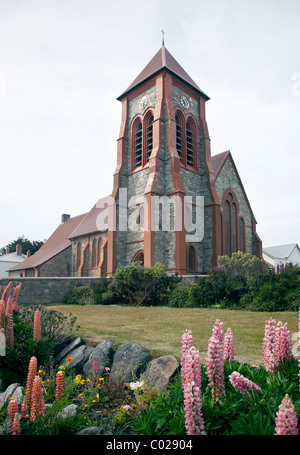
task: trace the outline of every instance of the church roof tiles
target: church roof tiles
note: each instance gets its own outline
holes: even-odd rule
[[[165,69],[173,74],[183,81],[188,84],[197,91],[208,100],[209,98],[198,86],[186,72],[170,53],[163,44],[161,48],[143,70],[132,83],[117,99],[120,100],[128,93],[145,81],[159,72]]]

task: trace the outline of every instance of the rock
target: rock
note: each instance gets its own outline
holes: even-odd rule
[[[12,398],[17,401],[18,404],[21,404],[23,400],[23,387],[21,387],[18,383],[14,383],[9,386],[0,396],[0,409],[2,409],[2,408],[9,399]]]
[[[56,365],[60,363],[65,357],[68,357],[68,355],[71,351],[80,346],[84,344],[81,337],[79,336],[72,340],[63,350],[58,353],[54,359],[54,364]]]
[[[63,419],[67,419],[67,418],[75,416],[77,412],[78,405],[72,404],[70,404],[64,408],[58,413],[58,417],[62,418]]]
[[[59,366],[63,366],[67,369],[75,368],[74,369],[76,373],[81,373],[84,365],[87,361],[94,348],[91,347],[86,345],[82,345],[69,352],[67,355],[60,364]],[[72,358],[74,360],[66,362],[67,357],[68,358]]]
[[[94,426],[96,427],[89,427],[82,430],[78,433],[76,434],[79,435],[114,435],[109,430],[103,429],[105,428]]]
[[[146,364],[150,357],[149,351],[145,348],[137,344],[129,343],[125,343],[118,348],[115,354],[113,363],[110,374],[111,378],[121,380],[126,383],[131,381],[135,379],[139,374],[142,367]]]
[[[108,339],[98,344],[90,355],[88,360],[83,367],[83,371],[86,376],[91,376],[92,370],[93,359],[96,358],[99,366],[99,370],[98,374],[102,377],[105,372],[105,367],[110,367],[113,359],[113,348],[112,350],[113,342]]]
[[[55,344],[53,348],[53,353],[54,357],[58,355],[67,345],[71,343],[72,339],[71,340],[71,336],[67,335],[63,336],[62,336],[56,340]]]
[[[145,371],[142,376],[146,383],[152,387],[164,392],[168,391],[167,390],[167,386],[175,375],[179,370],[179,364],[177,360],[174,356],[170,355],[166,355],[153,360],[148,363]]]

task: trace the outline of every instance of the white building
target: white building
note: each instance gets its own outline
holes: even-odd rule
[[[6,249],[6,254],[1,256],[0,257],[0,278],[4,278],[9,276],[8,271],[8,270],[22,262],[27,258],[27,255],[23,254],[22,253],[22,247],[19,243],[17,246],[16,244],[16,251],[11,253],[10,254],[9,249]]]
[[[271,247],[263,248],[263,257],[264,261],[268,263],[268,264],[276,269],[278,265],[280,268],[286,264],[292,263],[294,265],[300,265],[300,249],[297,243],[292,244],[275,246]]]

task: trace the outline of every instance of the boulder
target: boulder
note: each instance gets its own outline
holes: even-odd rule
[[[60,336],[55,342],[53,349],[53,353],[54,357],[58,355],[67,345],[71,343],[72,339],[71,336],[67,335],[62,335],[64,336]]]
[[[68,343],[66,347],[61,350],[55,357],[54,360],[54,364],[56,365],[60,363],[64,358],[68,357],[68,355],[71,351],[80,346],[84,344],[82,339],[81,336],[74,338],[70,343]]]
[[[68,369],[74,368],[74,370],[77,374],[82,373],[82,370],[84,365],[87,361],[94,348],[91,347],[86,345],[80,345],[80,346],[73,350],[69,352],[65,358],[60,362],[59,366],[62,366]],[[72,358],[72,360],[67,362],[66,361],[67,358]]]
[[[10,398],[12,398],[17,401],[18,405],[22,403],[23,399],[23,389],[25,389],[18,384],[19,383],[14,383],[9,386],[1,395],[0,393],[0,410],[7,403]]]
[[[141,370],[146,364],[150,357],[150,353],[149,350],[137,344],[131,343],[125,343],[118,348],[115,354],[110,374],[111,378],[117,380],[121,380],[126,383],[131,381],[135,379],[139,374]]]
[[[110,431],[105,429],[101,427],[93,426],[95,427],[91,427],[85,428],[78,433],[76,434],[79,435],[114,435]]]
[[[157,389],[163,392],[167,392],[167,386],[179,370],[179,364],[177,360],[174,356],[170,355],[166,355],[153,360],[148,363],[144,373],[143,373],[142,377],[146,383],[152,387]]]
[[[113,351],[113,342],[108,339],[98,344],[90,355],[88,360],[83,367],[83,371],[86,376],[91,376],[93,372],[92,367],[93,363],[93,359],[96,358],[98,362],[99,369],[98,374],[102,377],[105,372],[105,367],[111,367],[114,352]]]
[[[78,405],[74,404],[70,404],[64,408],[58,413],[58,417],[62,418],[63,419],[67,419],[67,418],[75,416],[77,412]]]

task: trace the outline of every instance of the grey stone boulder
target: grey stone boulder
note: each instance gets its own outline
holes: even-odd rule
[[[98,374],[102,377],[105,372],[105,367],[111,367],[112,362],[114,353],[113,348],[113,342],[108,339],[98,344],[93,350],[83,368],[83,371],[86,376],[91,376],[93,372],[92,367],[93,363],[93,359],[96,358],[99,366],[99,370]]]
[[[118,348],[115,354],[110,374],[110,378],[117,380],[121,380],[126,383],[131,381],[138,377],[141,370],[146,364],[150,358],[150,354],[149,350],[137,344],[131,343],[125,343]]]
[[[62,366],[66,368],[66,369],[70,369],[74,368],[75,372],[79,374],[80,373],[82,373],[83,366],[84,366],[88,359],[94,348],[91,347],[86,345],[80,345],[80,346],[73,350],[69,352],[65,358],[60,362],[59,366]],[[72,358],[73,360],[66,362],[67,357],[68,358]]]
[[[64,358],[68,357],[68,354],[73,350],[84,344],[82,339],[81,336],[79,336],[74,339],[56,355],[54,359],[54,364],[56,365],[60,363]]]
[[[102,427],[94,426],[95,427],[91,427],[85,428],[76,434],[79,435],[114,435],[110,431],[103,428]]]
[[[24,388],[19,385],[21,384],[15,383],[9,386],[1,395],[0,393],[0,410],[7,403],[10,398],[15,399],[13,400],[17,401],[18,405],[22,403],[23,399],[23,392]]]
[[[64,408],[58,413],[58,417],[65,420],[66,419],[70,417],[74,417],[76,415],[78,407],[78,405],[74,404],[70,404]]]
[[[177,360],[174,356],[170,355],[166,355],[153,360],[148,363],[144,373],[143,372],[142,378],[148,385],[159,390],[163,392],[167,392],[167,386],[179,370],[179,364]]]
[[[60,336],[55,342],[53,349],[53,354],[55,358],[62,350],[66,348],[66,346],[70,344],[72,341],[72,340],[71,336],[67,335],[63,335],[65,336]]]

